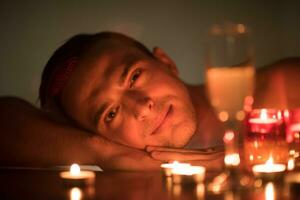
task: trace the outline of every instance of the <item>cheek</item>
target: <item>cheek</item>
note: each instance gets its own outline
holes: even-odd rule
[[[143,135],[143,130],[144,128],[141,123],[136,123],[138,122],[134,120],[129,117],[125,118],[123,118],[122,121],[119,122],[118,126],[114,131],[115,134],[114,135],[116,138],[116,140],[123,144],[135,147],[139,147],[143,145],[144,138]]]
[[[156,76],[154,76],[149,87],[156,88],[157,90],[161,90],[163,92],[167,94],[176,96],[183,97],[185,98],[187,95],[187,90],[183,82],[176,77],[172,75],[164,73],[165,74],[160,74]]]

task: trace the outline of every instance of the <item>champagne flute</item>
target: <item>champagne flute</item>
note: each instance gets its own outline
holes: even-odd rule
[[[248,28],[242,24],[225,23],[213,25],[209,33],[205,60],[206,70],[206,87],[210,103],[214,109],[218,118],[225,126],[224,140],[225,146],[225,159],[224,159],[226,167],[237,168],[240,163],[239,144],[243,135],[239,133],[238,127],[245,116],[245,111],[250,110],[253,102],[253,94],[255,78],[255,70],[253,62],[253,52],[249,43]]]

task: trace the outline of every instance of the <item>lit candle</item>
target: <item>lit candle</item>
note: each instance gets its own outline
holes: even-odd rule
[[[273,157],[271,156],[267,161],[265,164],[262,164],[254,165],[252,169],[254,173],[258,175],[269,174],[283,172],[286,170],[286,166],[283,164],[277,164],[273,162]]]
[[[262,109],[260,115],[260,117],[258,118],[253,118],[249,119],[249,122],[253,123],[262,124],[269,124],[276,123],[277,121],[277,119],[273,118],[269,118],[267,113],[267,109]]]
[[[85,183],[86,184],[93,183],[95,177],[95,173],[92,171],[82,171],[80,170],[80,166],[77,164],[72,164],[70,168],[70,171],[64,171],[60,173],[60,177],[66,181],[66,183],[73,185]]]
[[[182,184],[190,183],[188,184],[192,183],[195,184],[200,183],[204,180],[205,176],[205,172],[206,170],[204,167],[200,166],[193,166],[189,165],[191,166],[184,166],[173,168],[171,174],[172,172],[173,183],[177,184],[184,183]]]
[[[250,129],[251,127],[251,132],[260,133],[269,133],[275,130],[275,132],[277,127],[278,129],[278,124],[279,120],[276,118],[278,117],[276,112],[274,113],[270,116],[268,114],[268,110],[266,109],[261,109],[258,117],[252,117],[249,119]],[[271,110],[270,112],[274,112],[274,110]],[[255,111],[257,111],[256,109]]]
[[[165,163],[161,165],[161,167],[163,170],[163,174],[166,176],[171,176],[172,174],[172,169],[181,167],[190,166],[190,164],[186,163],[180,163],[177,161],[175,161],[171,163]]]

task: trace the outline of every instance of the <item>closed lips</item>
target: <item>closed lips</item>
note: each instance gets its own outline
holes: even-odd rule
[[[166,121],[169,116],[170,113],[172,109],[172,105],[170,105],[165,113],[160,116],[158,121],[157,122],[159,123],[156,123],[157,125],[155,129],[154,130],[151,135],[152,135],[158,132],[158,131],[163,125]]]

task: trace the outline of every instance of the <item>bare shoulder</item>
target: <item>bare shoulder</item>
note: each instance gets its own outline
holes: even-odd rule
[[[272,64],[273,66],[277,67],[286,66],[285,68],[295,67],[298,68],[300,67],[300,57],[288,57],[290,58],[285,58],[278,61]]]
[[[291,57],[287,58],[281,59],[266,66],[258,68],[258,76],[262,76],[266,75],[266,73],[274,74],[277,73],[290,73],[299,72],[300,70],[300,57]]]
[[[300,107],[300,94],[298,91],[298,85],[300,85],[300,57],[292,57],[290,58],[282,59],[264,67],[258,69],[257,72],[256,88],[255,99],[255,106],[258,107],[289,108]]]

